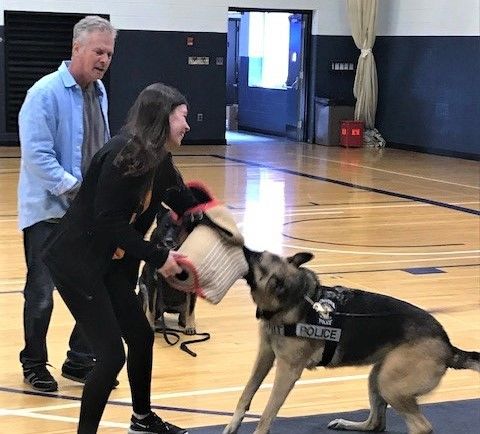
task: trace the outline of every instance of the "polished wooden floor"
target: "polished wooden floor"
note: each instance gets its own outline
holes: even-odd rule
[[[227,147],[184,146],[175,153],[177,163],[187,180],[200,179],[231,207],[249,247],[288,254],[302,250],[311,251],[316,255],[310,266],[326,284],[341,284],[396,296],[432,311],[445,327],[455,345],[465,349],[480,349],[480,175],[478,162],[388,149],[346,149],[294,143],[259,137],[248,140],[238,134]],[[18,434],[75,433],[82,387],[60,376],[60,368],[65,356],[72,318],[57,295],[48,338],[49,357],[60,388],[57,394],[34,394],[24,385],[18,358],[23,342],[22,312],[25,269],[21,233],[17,230],[16,191],[19,164],[18,149],[0,147],[0,432],[14,432]],[[153,377],[153,402],[161,416],[182,426],[192,427],[225,424],[236,404],[255,358],[257,339],[255,309],[244,281],[238,281],[218,306],[212,306],[201,300],[197,305],[197,330],[211,332],[211,340],[191,346],[199,354],[195,359],[175,347],[169,347],[160,335],[156,336]],[[310,415],[366,408],[368,404],[366,379],[368,368],[319,370],[304,373],[280,412],[282,416]],[[436,402],[480,397],[480,376],[472,371],[449,371],[438,388],[421,402]],[[112,392],[99,433],[125,433],[130,415],[128,382],[124,369],[119,376],[120,386]],[[253,419],[263,410],[273,378],[270,374],[253,403],[249,413]]]

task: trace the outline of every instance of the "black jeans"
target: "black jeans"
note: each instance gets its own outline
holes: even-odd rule
[[[26,283],[24,289],[24,331],[25,347],[20,353],[20,360],[24,369],[45,365],[48,361],[46,338],[53,308],[53,296],[54,284],[50,276],[49,270],[41,259],[42,246],[55,227],[56,223],[40,222],[24,229],[24,247],[27,269]],[[91,349],[79,327],[75,325],[70,337],[69,343],[70,349],[67,353],[67,357],[76,365],[83,366],[88,366],[92,364],[94,359]]]
[[[83,391],[78,430],[78,434],[92,434],[96,433],[113,384],[125,361],[125,352],[122,337],[128,345],[127,370],[132,397],[133,411],[139,414],[147,414],[150,410],[150,392],[154,335],[135,292],[135,287],[138,271],[138,264],[132,277],[132,270],[124,268],[125,260],[113,261],[108,272],[101,282],[93,283],[88,293],[94,294],[93,299],[89,300],[82,293],[82,288],[75,287],[75,280],[66,283],[63,276],[53,276],[59,292],[69,309],[91,344],[96,357],[96,365],[88,376]]]

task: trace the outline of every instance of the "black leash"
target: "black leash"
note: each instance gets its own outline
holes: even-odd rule
[[[210,334],[206,332],[204,333],[196,333],[193,335],[188,334],[183,330],[171,328],[162,328],[158,327],[160,328],[156,328],[156,331],[162,332],[164,338],[167,343],[172,346],[176,345],[179,341],[181,337],[180,334],[187,336],[202,336],[198,339],[192,339],[185,341],[180,344],[180,349],[193,357],[198,355],[187,346],[191,344],[202,342],[206,341],[210,339]],[[169,340],[172,336],[175,340]]]

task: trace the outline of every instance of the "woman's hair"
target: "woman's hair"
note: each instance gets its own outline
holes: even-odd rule
[[[169,118],[172,111],[180,105],[187,104],[186,98],[176,89],[161,83],[154,83],[145,88],[139,95],[129,111],[127,120],[122,130],[129,138],[127,145],[123,148],[114,160],[114,164],[123,170],[125,174],[136,176],[146,173],[158,165],[167,153],[164,147],[170,131]]]

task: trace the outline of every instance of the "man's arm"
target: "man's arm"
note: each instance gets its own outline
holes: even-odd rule
[[[31,173],[35,174],[43,187],[54,195],[59,196],[75,188],[78,180],[63,168],[58,160],[55,144],[55,137],[58,119],[58,108],[56,101],[51,92],[40,90],[29,91],[19,114],[19,128],[22,160],[22,164],[26,166]]]

